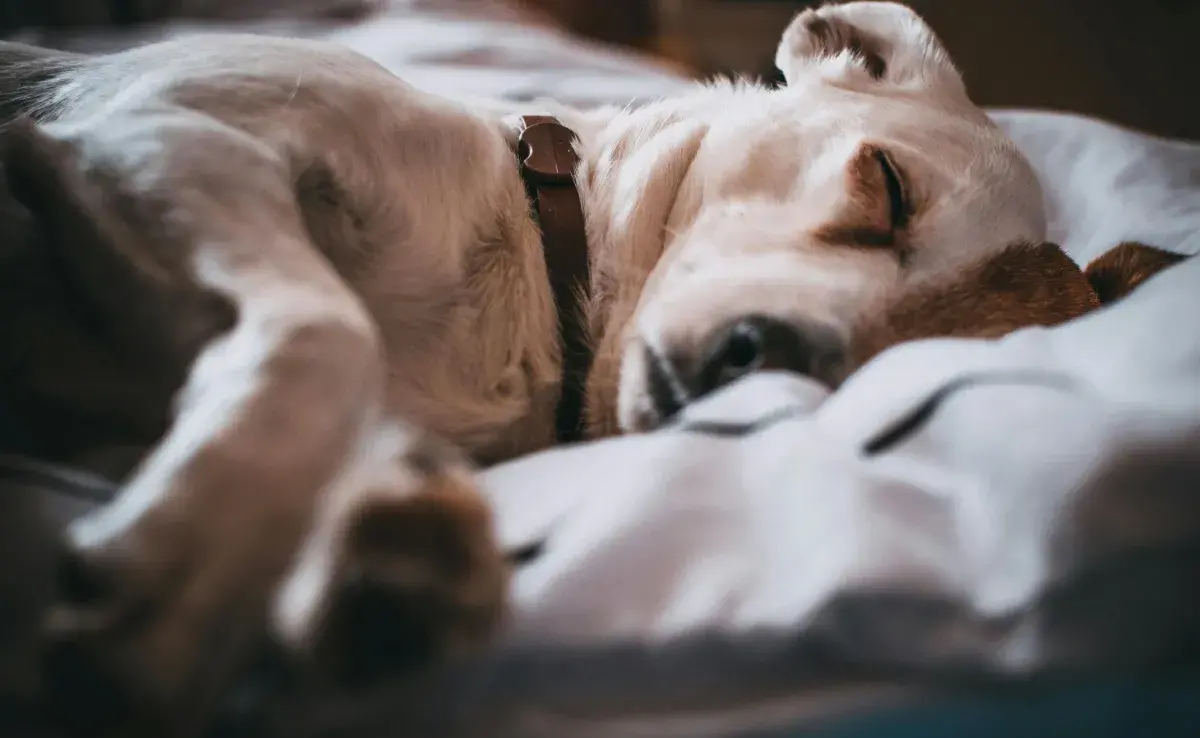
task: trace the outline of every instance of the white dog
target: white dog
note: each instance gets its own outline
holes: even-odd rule
[[[110,727],[162,736],[197,731],[223,689],[267,636],[333,679],[354,684],[425,659],[452,655],[488,636],[502,616],[507,571],[468,467],[546,448],[556,441],[556,407],[572,389],[559,328],[579,314],[589,353],[582,389],[585,436],[651,430],[688,403],[759,367],[791,369],[835,385],[878,351],[901,340],[928,335],[996,335],[1024,325],[1065,320],[1097,304],[1087,282],[1058,249],[1042,243],[1046,222],[1039,185],[1025,159],[974,104],[933,31],[909,9],[892,3],[862,2],[805,12],[787,29],[776,56],[787,85],[715,84],[636,109],[508,111],[463,105],[413,89],[363,57],[328,44],[247,37],[201,37],[100,57],[67,56],[18,46],[3,48],[6,78],[22,87],[7,109],[28,114],[5,133],[3,159],[11,196],[33,216],[25,232],[12,225],[3,256],[29,296],[5,311],[0,339],[21,353],[2,381],[31,420],[31,445],[50,457],[97,464],[118,447],[147,452],[113,504],[70,528],[62,577],[63,600],[51,619],[50,690],[69,710],[103,687]],[[532,209],[518,156],[546,156],[551,138],[523,146],[519,114],[555,115],[543,135],[573,134],[589,278],[556,298],[539,227],[564,214]]]

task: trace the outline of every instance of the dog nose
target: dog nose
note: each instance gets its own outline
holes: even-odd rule
[[[827,382],[830,370],[840,365],[843,352],[841,340],[833,330],[815,325],[802,326],[763,316],[752,316],[737,321],[723,331],[714,339],[700,364],[694,387],[698,396],[707,394],[755,371],[776,369],[794,372]]]
[[[685,405],[754,372],[764,370],[781,370],[795,372],[828,384],[844,361],[844,343],[833,329],[817,325],[799,325],[764,316],[751,316],[737,320],[718,332],[697,357],[675,354],[665,357],[652,355],[650,363],[650,393],[660,418],[671,417]]]

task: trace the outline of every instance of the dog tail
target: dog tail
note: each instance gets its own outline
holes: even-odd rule
[[[53,116],[52,96],[64,74],[80,66],[86,58],[82,55],[15,42],[0,41],[0,127],[5,127],[18,118],[29,116],[37,120],[42,120]]]

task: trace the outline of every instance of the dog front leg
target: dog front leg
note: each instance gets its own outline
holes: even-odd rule
[[[65,601],[53,619],[52,684],[66,711],[84,709],[98,697],[110,703],[96,706],[120,722],[137,719],[155,733],[197,724],[225,681],[260,637],[268,599],[310,525],[315,502],[375,417],[382,373],[375,338],[351,300],[340,303],[316,292],[291,295],[311,302],[301,311],[289,299],[270,304],[270,282],[258,284],[259,297],[239,300],[239,326],[203,349],[183,390],[173,428],[113,504],[69,529],[62,579]]]
[[[461,464],[417,451],[425,435],[415,429],[395,438],[392,476],[365,478],[354,470],[383,433],[380,414],[385,374],[377,331],[366,310],[311,243],[297,208],[287,166],[255,140],[180,112],[156,123],[153,162],[128,162],[120,156],[149,147],[95,134],[81,146],[93,158],[78,165],[50,140],[42,147],[49,169],[29,172],[21,184],[30,203],[60,200],[123,239],[78,239],[56,244],[81,290],[100,288],[124,267],[158,276],[144,283],[221,295],[237,312],[232,328],[202,341],[176,399],[172,427],[111,505],[72,526],[66,537],[60,585],[62,600],[51,616],[47,687],[61,717],[74,717],[88,734],[179,736],[201,731],[216,699],[265,638],[268,608],[318,514],[327,515],[326,492],[333,488],[357,500],[356,483],[394,503],[342,530],[342,561],[359,561],[330,582],[336,605],[348,590],[337,583],[364,570],[399,602],[423,601],[430,580],[396,576],[421,563],[452,591],[486,582],[484,601],[451,597],[446,608],[423,609],[395,626],[439,633],[453,628],[455,606],[494,622],[504,577],[485,510]],[[133,237],[156,228],[129,218],[144,209],[178,228],[153,247],[175,249],[166,257],[142,263]],[[114,213],[94,212],[107,201],[89,188],[95,180],[139,186],[139,206]],[[185,300],[162,318],[166,329],[194,324]],[[112,258],[80,260],[85,248],[110,248]],[[352,627],[362,608],[332,607]],[[104,131],[137,131],[136,121]],[[133,295],[132,305],[153,294]],[[103,179],[92,175],[103,164]]]

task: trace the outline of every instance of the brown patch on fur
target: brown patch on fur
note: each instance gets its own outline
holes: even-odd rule
[[[874,248],[892,248],[903,254],[905,250],[901,229],[909,217],[903,194],[903,183],[890,181],[888,170],[896,171],[885,151],[871,144],[865,144],[859,148],[847,165],[845,174],[847,202],[833,221],[817,230],[814,235],[821,240],[835,245]]]
[[[882,79],[887,70],[887,65],[879,49],[880,42],[853,25],[835,20],[831,21],[814,13],[804,20],[805,28],[819,44],[821,52],[825,55],[832,56],[847,50],[859,58],[870,76],[874,79]]]
[[[1105,305],[1125,297],[1146,280],[1159,272],[1189,257],[1135,242],[1124,242],[1090,263],[1084,271],[1084,275],[1094,290],[1101,304]]]
[[[1019,243],[1010,246],[992,259],[965,272],[953,283],[933,286],[906,296],[886,309],[883,319],[874,325],[863,326],[854,336],[849,367],[857,367],[886,348],[905,341],[933,337],[961,337],[994,338],[1028,326],[1058,324],[1082,315],[1099,306],[1099,301],[1081,270],[1057,245],[1046,243],[1037,245]]]

